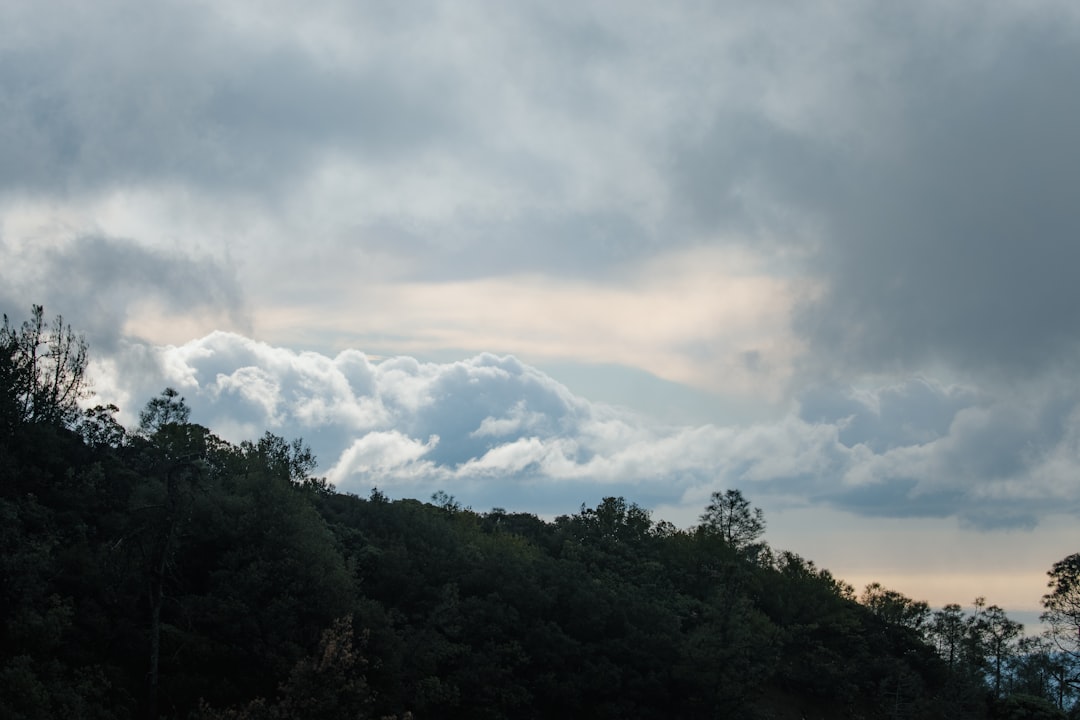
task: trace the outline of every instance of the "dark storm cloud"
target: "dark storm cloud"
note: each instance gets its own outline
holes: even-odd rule
[[[908,478],[890,478],[888,482],[880,485],[855,488],[828,499],[833,505],[858,514],[870,517],[944,517],[965,513],[964,507],[968,504],[968,499],[962,491],[955,490],[932,495],[915,493],[918,481]],[[1000,513],[987,513],[989,518],[998,518]]]
[[[715,112],[709,132],[686,146],[673,165],[689,223],[738,233],[761,246],[803,248],[806,268],[822,281],[820,300],[806,302],[795,316],[797,331],[810,343],[802,377],[834,378],[840,384],[801,391],[800,419],[835,429],[837,445],[819,455],[819,471],[759,473],[763,458],[750,462],[745,475],[768,477],[768,485],[865,515],[899,517],[953,515],[978,528],[1032,527],[1049,513],[1078,511],[1075,493],[1077,399],[1072,378],[1080,332],[1080,282],[1080,95],[1072,90],[1079,61],[1078,25],[1069,10],[1038,3],[1025,12],[976,6],[962,17],[916,4],[864,6],[852,15],[857,55],[829,57],[822,68],[825,104],[807,103],[802,115],[734,107]],[[981,384],[983,389],[948,389],[918,380],[861,394],[841,387],[863,373],[920,373],[932,367]],[[781,65],[775,86],[800,95]]]
[[[436,128],[453,138],[452,102],[438,68],[429,66],[420,74],[389,65],[391,57],[333,65],[319,61],[313,50],[286,43],[265,42],[254,27],[237,26],[193,5],[104,2],[90,11],[76,2],[66,9],[14,5],[0,14],[7,27],[19,27],[0,46],[0,189],[32,190],[49,194],[92,193],[133,183],[184,182],[203,189],[242,192],[273,191],[306,172],[328,152],[346,152],[363,157],[399,156],[417,151]]]
[[[0,191],[57,195],[180,182],[199,192],[288,197],[330,157],[373,170],[448,173],[438,189],[454,212],[426,223],[405,209],[344,220],[351,243],[366,244],[368,227],[391,228],[380,236],[423,235],[419,277],[473,276],[525,270],[585,274],[689,242],[736,233],[744,242],[817,244],[806,257],[824,286],[824,300],[807,307],[798,324],[826,365],[866,369],[916,368],[928,358],[971,364],[1024,365],[1074,345],[1080,322],[1068,309],[1078,298],[1071,270],[1079,259],[1077,193],[1080,186],[1080,99],[1071,89],[1080,46],[1064,12],[1040,3],[1024,14],[974,5],[964,17],[931,4],[856,4],[837,14],[812,4],[780,4],[752,12],[733,6],[612,9],[597,3],[554,12],[543,5],[476,13],[434,3],[408,9],[331,3],[275,6],[263,14],[229,2],[212,11],[200,5],[105,2],[94,5],[10,3],[0,12],[0,24],[9,29],[0,49]],[[508,191],[498,208],[454,192]],[[643,185],[626,189],[637,172]]]
[[[94,353],[111,353],[132,412],[168,382],[185,386],[203,421],[237,439],[271,429],[309,438],[342,485],[478,479],[489,486],[663,487],[655,497],[734,486],[806,498],[873,517],[954,516],[979,527],[1028,526],[1053,511],[1076,512],[1080,405],[1070,373],[1080,332],[1080,94],[1075,92],[1080,40],[1067,6],[910,3],[463,4],[459,3],[81,3],[0,2],[0,254],[0,308],[19,319],[38,301],[88,333]],[[665,254],[732,242],[747,246],[754,269],[805,300],[793,320],[807,347],[792,370],[788,354],[739,347],[738,368],[794,385],[773,394],[800,399],[799,411],[768,425],[662,428],[605,411],[512,359],[485,357],[442,365],[301,354],[218,333],[170,350],[147,348],[119,335],[147,302],[159,305],[158,322],[212,313],[243,329],[247,298],[258,295],[262,320],[288,326],[298,306],[327,308],[321,347],[339,347],[355,311],[383,313],[380,339],[417,348],[451,322],[409,320],[424,312],[388,291],[374,309],[352,288],[450,280],[464,297],[475,279],[514,275],[505,304],[523,294],[516,277],[534,274],[543,290],[571,277],[576,305],[558,304],[555,290],[483,336],[560,332],[535,321],[549,306],[569,317],[603,286],[612,292],[610,322],[658,329],[677,321],[691,302],[721,316],[738,303],[761,303],[762,295],[679,293]],[[706,311],[700,336],[669,349],[626,345],[598,360],[630,363],[639,355],[702,363],[724,370]],[[243,257],[244,289],[232,265],[164,246],[177,234]],[[625,278],[665,287],[656,306],[620,315],[635,288]],[[786,303],[763,322],[778,337],[788,338]],[[700,264],[721,265],[733,254],[702,252]],[[933,382],[934,369],[971,387]],[[873,374],[877,387],[852,389]],[[576,347],[571,359],[598,359]]]
[[[156,303],[168,319],[210,313],[240,327],[247,327],[245,302],[232,269],[208,258],[191,257],[179,252],[169,252],[143,247],[130,240],[93,236],[79,238],[54,248],[28,248],[19,253],[20,265],[31,269],[21,277],[11,277],[1,269],[0,276],[25,297],[25,307],[13,307],[15,298],[0,298],[10,303],[3,308],[12,317],[26,317],[32,303],[44,305],[48,314],[61,313],[70,324],[84,332],[95,354],[106,355],[116,350],[127,320],[148,303]],[[11,252],[8,259],[15,259],[17,253]]]
[[[103,1],[91,12],[78,4],[48,8],[17,2],[0,10],[0,26],[18,28],[0,46],[0,193],[15,197],[100,197],[132,186],[170,196],[176,190],[191,193],[197,202],[250,201],[281,228],[309,183],[328,165],[403,187],[386,209],[365,188],[345,194],[329,242],[378,251],[385,238],[416,238],[390,251],[414,264],[416,278],[474,277],[526,270],[585,275],[600,266],[656,250],[657,242],[646,238],[637,218],[606,198],[569,203],[570,188],[590,185],[578,165],[591,162],[600,182],[609,171],[592,158],[589,136],[612,123],[611,83],[594,77],[594,71],[609,72],[629,50],[590,10],[556,13],[543,6],[485,12],[427,4],[406,9],[375,3],[313,3],[310,8],[281,4],[256,12],[240,3],[222,3],[217,10],[184,3],[146,4]],[[426,221],[417,209],[431,196],[444,197],[453,214]],[[327,236],[313,236],[305,241],[326,246]],[[505,204],[494,208],[487,195]]]
[[[835,428],[840,459],[830,468],[838,481],[830,481],[828,472],[801,478],[809,496],[861,515],[888,517],[932,517],[955,516],[968,525],[983,529],[1004,528],[1032,528],[1047,514],[1080,512],[1075,475],[1080,464],[1075,448],[1080,430],[1080,398],[1060,376],[1053,382],[1030,383],[1011,395],[998,396],[968,388],[940,386],[921,380],[866,391],[838,388],[818,388],[804,394],[800,416],[817,424]],[[782,477],[772,480],[790,488]]]
[[[945,29],[916,12],[885,10],[881,4],[861,19],[868,43],[891,48],[884,63],[869,62],[836,101],[823,128],[786,126],[759,116],[725,111],[702,144],[688,149],[677,167],[696,222],[752,230],[761,224],[763,209],[751,201],[763,196],[814,228],[811,270],[824,281],[824,298],[800,312],[797,324],[818,356],[817,371],[911,371],[936,360],[964,368],[1034,368],[1074,350],[1080,337],[1080,284],[1076,280],[1080,257],[1080,95],[1073,90],[1080,54],[1077,26],[1047,7],[994,23],[977,14],[964,29]],[[804,243],[807,235],[773,217],[769,237]],[[747,200],[746,187],[758,189]]]
[[[820,343],[844,348],[851,360],[879,369],[896,363],[909,366],[939,358],[966,366],[1033,367],[1073,350],[1080,335],[1080,316],[1070,310],[1080,299],[1076,273],[1080,257],[1080,194],[1080,97],[1067,90],[1080,60],[1078,46],[1048,32],[1017,38],[994,64],[975,77],[962,77],[930,96],[919,96],[911,109],[909,137],[901,138],[907,163],[879,168],[883,179],[872,195],[856,191],[850,210],[836,213],[833,241],[821,263],[831,283],[825,303],[807,315],[806,326]]]
[[[840,428],[838,440],[847,447],[863,445],[880,454],[894,448],[931,442],[948,434],[952,421],[961,409],[974,406],[978,401],[977,395],[971,388],[938,386],[920,378],[915,378],[904,383],[879,389],[874,392],[861,393],[841,387],[813,387],[801,394],[799,417],[805,421],[835,424]]]

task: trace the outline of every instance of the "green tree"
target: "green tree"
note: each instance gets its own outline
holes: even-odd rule
[[[933,613],[929,629],[930,636],[934,643],[939,654],[945,662],[950,672],[955,671],[962,661],[964,643],[964,639],[967,632],[963,610],[959,604],[952,603]]]
[[[1012,660],[1010,671],[1012,692],[1046,699],[1062,710],[1066,709],[1066,701],[1074,696],[1075,690],[1068,682],[1076,672],[1067,657],[1058,651],[1052,641],[1044,636],[1022,637],[1017,644],[1017,651]]]
[[[42,305],[33,305],[30,319],[17,328],[11,324],[7,315],[3,315],[3,326],[0,331],[0,420],[10,432],[17,423],[40,423],[71,426],[79,416],[78,401],[87,395],[87,344],[83,337],[75,334],[70,325],[65,325],[60,315],[52,323],[44,321],[44,311]]]
[[[159,396],[151,399],[140,413],[139,418],[139,430],[143,436],[151,438],[158,436],[171,425],[187,425],[190,415],[190,409],[185,400],[174,388],[166,387]]]
[[[364,672],[369,664],[360,652],[367,641],[367,632],[362,633],[358,643],[354,636],[351,617],[344,617],[335,621],[331,627],[323,632],[317,652],[297,662],[286,681],[281,684],[277,700],[271,703],[259,697],[241,709],[215,710],[204,703],[196,717],[200,720],[293,720],[300,717],[309,720],[337,720],[343,718],[358,720],[373,717],[372,708],[374,696]],[[381,720],[395,720],[396,716],[384,716]],[[405,720],[411,717],[411,713],[404,713]]]
[[[1046,699],[1028,695],[1019,694],[1011,696],[1003,701],[996,707],[994,716],[1002,720],[1065,720],[1066,714]]]
[[[197,460],[200,472],[185,499],[183,520],[177,527],[163,623],[162,658],[162,698],[186,706],[199,695],[214,703],[231,704],[272,692],[274,686],[317,641],[321,630],[350,610],[356,589],[345,561],[326,523],[313,506],[314,496],[296,478],[291,444],[275,436],[265,436],[259,441],[218,447],[209,435],[205,456]]]
[[[738,489],[729,489],[722,493],[718,491],[712,493],[710,503],[700,518],[700,528],[707,533],[717,535],[727,544],[739,551],[751,551],[765,531],[764,514],[760,508],[752,508],[749,502]]]
[[[582,505],[580,513],[572,518],[583,538],[588,538],[602,543],[615,544],[621,543],[638,544],[648,538],[652,523],[648,511],[633,503],[629,503],[622,497],[605,497],[595,509]]]
[[[862,609],[853,600],[853,589],[795,553],[785,551],[778,554],[773,567],[764,576],[764,583],[758,604],[779,628],[778,639],[781,644],[777,671],[786,686],[824,702],[835,703],[834,713],[853,700],[858,693],[858,676],[867,658],[865,638],[861,634]]]
[[[300,485],[307,481],[317,465],[315,457],[309,447],[299,438],[290,442],[267,431],[256,443],[246,442],[241,443],[241,451],[251,460],[255,460],[273,475],[289,479],[292,483]]]
[[[1000,699],[1003,695],[1003,685],[1008,664],[1015,652],[1015,642],[1023,630],[1023,625],[1009,619],[1004,611],[998,605],[991,605],[985,609],[978,621],[977,627],[983,639],[983,645],[986,649],[986,666],[993,679],[993,696]]]
[[[930,615],[929,605],[923,601],[916,601],[896,591],[884,588],[880,583],[876,582],[868,584],[859,599],[860,603],[867,607],[873,614],[890,626],[905,628],[921,634]]]
[[[1080,554],[1072,554],[1054,564],[1048,573],[1049,578],[1048,586],[1050,591],[1041,598],[1044,611],[1041,616],[1041,620],[1048,625],[1048,635],[1060,651],[1066,653],[1075,662],[1080,662]]]
[[[76,429],[83,440],[89,446],[95,448],[119,448],[126,444],[128,436],[127,431],[114,417],[120,410],[114,403],[106,406],[98,405],[84,411],[83,416]]]
[[[149,611],[149,656],[146,676],[145,713],[147,718],[157,718],[160,680],[161,639],[163,624],[162,614],[168,570],[172,564],[184,522],[189,517],[193,493],[199,484],[204,469],[209,431],[200,426],[187,424],[191,412],[184,399],[173,388],[166,388],[158,397],[151,399],[140,413],[140,431],[142,456],[148,481],[135,497],[133,536],[139,539],[146,576],[146,599]]]

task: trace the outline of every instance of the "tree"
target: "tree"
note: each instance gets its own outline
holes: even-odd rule
[[[147,437],[153,436],[170,425],[183,425],[188,422],[190,415],[190,409],[185,400],[174,388],[166,387],[159,396],[151,399],[140,413],[139,417],[140,421],[139,426],[140,432]]]
[[[459,512],[463,509],[461,503],[457,501],[455,497],[442,490],[439,490],[432,494],[431,499],[434,504],[448,514],[452,515]]]
[[[159,397],[151,399],[140,413],[140,433],[146,444],[145,448],[149,474],[156,481],[147,487],[149,501],[138,508],[144,515],[142,533],[148,544],[145,561],[147,573],[146,593],[149,609],[149,668],[147,674],[146,717],[157,718],[160,671],[162,617],[166,571],[172,560],[181,525],[190,512],[190,496],[203,470],[209,432],[203,427],[186,424],[191,412],[183,398],[172,388],[166,388]]]
[[[1023,625],[1009,619],[1003,610],[995,605],[991,605],[978,620],[977,627],[983,639],[983,645],[986,649],[986,663],[993,680],[993,691],[996,698],[1002,698],[1003,672],[1014,653],[1014,642],[1022,633]]]
[[[765,531],[765,520],[761,508],[751,508],[750,504],[738,489],[729,489],[722,493],[718,491],[712,494],[710,503],[700,518],[701,522],[700,529],[707,533],[719,535],[725,543],[740,551],[750,550]]]
[[[353,630],[351,617],[344,617],[335,621],[331,628],[324,631],[316,653],[297,662],[286,681],[281,684],[277,701],[270,703],[259,697],[243,708],[220,711],[203,704],[197,716],[201,720],[288,720],[299,718],[335,720],[339,718],[353,718],[357,720],[373,716],[371,710],[374,700],[374,693],[368,684],[365,673],[368,663],[361,652],[367,642],[368,632],[364,631],[357,637]],[[396,716],[384,716],[382,720],[396,720]],[[407,712],[403,715],[404,720],[411,718],[411,713]]]
[[[996,708],[995,716],[1004,720],[1063,720],[1067,717],[1063,711],[1044,698],[1020,694],[1009,697]]]
[[[42,423],[71,426],[79,416],[78,401],[86,396],[87,343],[83,337],[75,334],[69,325],[65,326],[60,315],[51,323],[46,322],[42,305],[33,305],[31,318],[16,329],[5,314],[0,333],[0,418],[8,432],[19,423]]]
[[[290,442],[267,431],[257,443],[246,441],[241,444],[241,450],[249,459],[256,459],[271,472],[287,478],[294,484],[303,485],[317,466],[316,457],[300,437]]]
[[[116,420],[115,415],[119,412],[119,408],[113,404],[104,406],[100,404],[84,411],[82,419],[76,429],[79,434],[87,445],[94,448],[119,448],[127,442],[127,430]]]
[[[870,609],[873,614],[890,626],[901,627],[921,633],[930,615],[929,605],[924,601],[916,601],[896,591],[887,589],[877,582],[867,585],[859,599],[860,603]]]
[[[633,503],[629,503],[621,497],[604,497],[600,504],[594,509],[582,505],[580,513],[574,519],[585,537],[610,544],[627,543],[639,543],[648,537],[652,524],[648,511]]]
[[[940,610],[934,612],[930,629],[931,637],[934,641],[939,654],[945,662],[951,673],[960,665],[966,629],[964,615],[960,605],[953,603],[946,605]]]
[[[1017,644],[1017,652],[1011,664],[1011,692],[1047,699],[1055,704],[1061,710],[1066,710],[1066,699],[1074,696],[1075,690],[1069,683],[1069,679],[1076,673],[1068,658],[1059,652],[1053,642],[1044,636],[1022,637]]]
[[[1048,625],[1048,635],[1055,643],[1060,651],[1066,653],[1075,661],[1080,660],[1080,554],[1073,554],[1055,563],[1048,573],[1050,579],[1048,585],[1051,591],[1043,596],[1042,603],[1044,610],[1040,619]]]

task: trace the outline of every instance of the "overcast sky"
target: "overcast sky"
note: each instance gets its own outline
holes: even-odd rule
[[[977,595],[1018,610],[1036,609],[1049,565],[1075,550],[1080,483],[1080,97],[1080,6],[1066,0],[999,2],[503,2],[177,2],[8,0],[0,11],[0,309],[18,320],[37,302],[87,333],[99,398],[120,404],[126,421],[167,384],[186,395],[196,420],[234,442],[272,432],[309,441],[326,476],[345,491],[425,498],[440,489],[481,511],[496,506],[553,516],[619,494],[682,526],[693,524],[712,491],[736,487],[766,511],[772,545],[802,553],[859,585],[874,579],[932,603],[968,602]]]

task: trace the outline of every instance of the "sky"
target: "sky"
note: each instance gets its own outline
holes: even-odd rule
[[[1050,565],[1076,550],[1080,503],[1080,102],[1080,6],[1065,0],[982,2],[823,0],[747,2],[454,2],[6,0],[0,10],[0,309],[17,322],[38,302],[87,336],[97,402],[115,402],[126,424],[166,385],[181,391],[198,421],[232,442],[272,433],[305,440],[319,457],[319,472],[346,492],[426,499],[440,489],[479,511],[500,507],[554,517],[619,494],[683,528],[693,525],[714,491],[737,488],[767,515],[769,544],[802,554],[858,587],[874,580],[934,605],[985,597],[1029,621],[1036,616]]]

